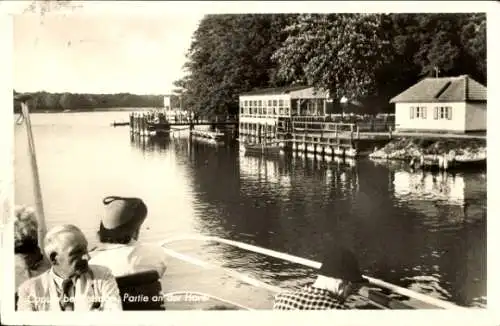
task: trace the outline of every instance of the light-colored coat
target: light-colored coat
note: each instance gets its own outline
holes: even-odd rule
[[[110,270],[103,266],[89,265],[90,270],[79,278],[76,283],[74,307],[74,311],[89,311],[93,310],[102,311],[117,311],[122,310],[121,299],[117,283]],[[18,292],[19,296],[18,307],[18,311],[61,311],[57,289],[50,270],[39,275],[24,282],[19,288]]]
[[[164,275],[167,268],[169,256],[165,253],[161,247],[153,244],[140,243],[134,241],[127,245],[121,244],[103,244],[94,251],[90,253],[91,257],[90,262],[92,264],[104,266],[110,268],[114,276],[118,277],[145,271],[154,270],[158,272],[161,279]]]

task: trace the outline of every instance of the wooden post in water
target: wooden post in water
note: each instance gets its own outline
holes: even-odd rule
[[[134,125],[135,125],[134,128],[134,133],[139,134],[140,124],[140,117],[139,113],[136,112],[134,120],[135,120]]]
[[[20,98],[23,118],[25,119],[28,140],[29,150],[33,180],[34,184],[34,192],[35,202],[37,213],[39,245],[43,253],[43,240],[47,231],[45,220],[43,201],[40,181],[36,156],[35,144],[33,136],[29,112],[29,108],[27,102],[28,98]]]
[[[141,118],[141,135],[145,136],[145,130],[146,128],[145,129],[146,122],[145,124],[146,120],[146,116],[144,114]]]

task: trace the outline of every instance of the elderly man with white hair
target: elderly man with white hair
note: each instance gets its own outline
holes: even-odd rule
[[[56,227],[50,230],[45,237],[44,248],[45,253],[52,266],[49,270],[24,282],[19,288],[18,311],[87,311],[96,310],[117,311],[122,310],[121,298],[116,280],[108,268],[101,266],[88,264],[88,243],[83,233],[76,226],[67,224]]]

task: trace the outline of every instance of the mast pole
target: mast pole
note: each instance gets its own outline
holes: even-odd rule
[[[37,213],[38,229],[38,235],[39,245],[43,252],[43,240],[47,231],[45,220],[43,201],[39,174],[37,161],[36,156],[36,152],[30,117],[28,103],[29,97],[23,96],[15,98],[21,102],[22,114],[26,124],[27,135],[29,148],[30,159],[32,174],[34,185],[34,193],[36,209]]]

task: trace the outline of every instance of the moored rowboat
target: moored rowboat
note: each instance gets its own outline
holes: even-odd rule
[[[240,143],[240,152],[245,153],[251,153],[272,154],[279,154],[281,149],[281,147],[277,144],[263,144],[253,143],[255,144],[247,143]]]

